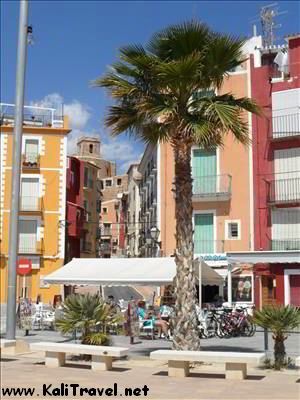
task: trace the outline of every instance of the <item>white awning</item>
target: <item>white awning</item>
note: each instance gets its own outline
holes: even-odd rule
[[[228,264],[242,264],[240,263],[255,264],[260,263],[267,264],[274,263],[278,264],[295,263],[300,263],[300,251],[293,251],[287,250],[289,251],[263,251],[241,252],[233,252],[227,253]]]
[[[172,283],[176,273],[176,268],[175,259],[171,257],[164,257],[162,258],[75,258],[70,262],[48,276],[44,277],[44,281],[50,284],[97,285],[145,285],[157,286]],[[203,285],[216,285],[220,284],[224,281],[221,276],[204,262],[195,260],[195,270],[198,278],[199,263],[201,266],[201,276]]]

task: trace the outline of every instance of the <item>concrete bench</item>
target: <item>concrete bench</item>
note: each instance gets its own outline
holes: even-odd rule
[[[16,340],[0,339],[0,349],[2,349],[10,347],[15,347],[16,345]]]
[[[226,379],[245,379],[247,375],[247,364],[257,365],[263,361],[265,357],[265,353],[253,353],[231,352],[193,351],[160,350],[150,353],[150,358],[156,360],[161,360],[168,361],[168,375],[174,377],[185,377],[189,375],[189,362],[204,362],[225,363],[225,373]]]
[[[81,344],[63,343],[41,342],[30,344],[30,350],[45,351],[45,365],[48,367],[58,367],[65,364],[65,357],[67,353],[76,354],[86,354],[92,356],[92,365],[91,363],[92,370],[111,370],[113,357],[122,357],[128,355],[128,348],[104,346],[86,345]]]

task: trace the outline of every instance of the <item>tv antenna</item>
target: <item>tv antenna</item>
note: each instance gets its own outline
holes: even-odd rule
[[[275,30],[281,27],[282,25],[276,23],[275,19],[279,16],[287,13],[287,11],[279,11],[278,3],[272,3],[265,6],[261,7],[259,15],[259,18],[253,20],[252,22],[260,21],[262,30],[263,47],[269,47],[275,45],[276,39]]]

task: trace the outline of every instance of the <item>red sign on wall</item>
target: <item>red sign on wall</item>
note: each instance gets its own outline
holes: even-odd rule
[[[17,273],[20,275],[27,275],[31,272],[32,268],[32,260],[23,258],[24,259],[19,259],[17,269]]]

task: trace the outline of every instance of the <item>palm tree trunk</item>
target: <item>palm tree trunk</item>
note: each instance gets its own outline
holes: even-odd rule
[[[286,355],[284,341],[284,337],[280,336],[275,336],[274,339],[274,356],[275,360],[274,367],[275,370],[279,370],[283,367],[285,363],[285,359]]]
[[[176,227],[176,252],[175,259],[177,268],[175,288],[176,303],[175,307],[173,348],[180,350],[200,350],[200,342],[197,325],[197,318],[195,306],[196,300],[195,273],[193,263],[194,254],[193,235],[193,227],[192,188],[191,165],[191,145],[178,142],[173,145],[175,160],[175,205]]]

